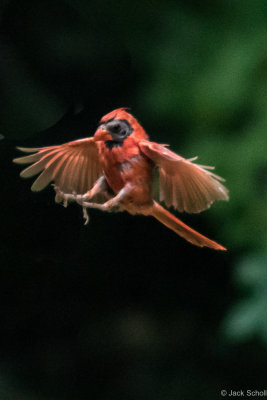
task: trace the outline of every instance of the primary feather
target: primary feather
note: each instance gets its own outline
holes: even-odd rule
[[[93,185],[102,173],[102,169],[99,162],[97,146],[92,138],[88,138],[70,142],[62,145],[39,148],[17,148],[25,153],[35,153],[30,155],[14,159],[14,163],[25,164],[34,163],[21,172],[22,178],[28,178],[36,175],[41,172],[38,178],[36,179],[31,188],[34,191],[39,191],[45,188],[50,182],[54,182],[63,192],[75,192],[80,195],[91,189]]]

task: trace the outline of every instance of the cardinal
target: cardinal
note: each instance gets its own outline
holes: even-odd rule
[[[213,167],[199,165],[193,162],[197,158],[185,159],[168,149],[168,145],[151,142],[147,134],[136,118],[125,108],[119,108],[103,116],[93,137],[72,141],[64,144],[40,148],[27,148],[17,147],[20,151],[32,154],[12,160],[17,164],[32,164],[21,172],[22,178],[28,178],[40,174],[31,187],[32,191],[39,191],[45,188],[49,183],[54,182],[54,188],[56,193],[55,202],[62,202],[66,207],[69,202],[75,202],[82,206],[87,224],[88,220],[87,208],[94,208],[106,211],[126,211],[133,215],[139,214],[152,216],[174,232],[193,244],[200,247],[204,246],[217,250],[226,250],[224,247],[202,235],[185,224],[153,199],[153,186],[157,169],[159,177],[159,192],[160,202],[164,202],[167,207],[172,207],[180,212],[197,213],[209,208],[215,200],[228,200],[228,191],[222,183],[223,179],[211,171]]]

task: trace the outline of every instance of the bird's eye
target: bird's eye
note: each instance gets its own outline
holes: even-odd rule
[[[123,139],[130,135],[133,130],[128,121],[124,120],[113,120],[111,121],[110,121],[106,124],[105,125],[106,128],[114,138],[114,140],[125,140]]]
[[[121,128],[120,124],[114,124],[114,125],[110,127],[110,131],[113,133],[117,133],[119,132]]]

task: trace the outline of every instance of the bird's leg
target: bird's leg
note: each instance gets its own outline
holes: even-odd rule
[[[107,185],[106,180],[104,176],[101,176],[95,183],[92,189],[83,194],[79,194],[79,195],[74,193],[70,194],[71,193],[64,193],[58,186],[54,185],[54,188],[56,192],[56,199],[55,197],[56,202],[60,202],[63,201],[64,206],[67,207],[69,201],[75,201],[80,204],[82,205],[82,201],[89,200],[95,196],[99,193],[104,191],[105,189],[106,191]]]
[[[131,193],[132,189],[132,185],[129,183],[127,183],[118,193],[116,196],[107,201],[103,204],[105,212],[106,211],[112,211],[114,208],[119,207],[120,207],[120,204],[125,198],[127,196]]]
[[[112,211],[115,209],[114,208],[118,207],[123,199],[131,192],[132,188],[131,184],[126,184],[124,188],[121,189],[117,195],[103,204],[84,202],[80,203],[83,207],[84,212],[84,216],[86,220],[85,224],[89,223],[88,222],[87,219],[87,215],[86,208],[93,208],[98,209],[104,211]]]
[[[106,180],[104,176],[101,176],[95,183],[92,189],[81,195],[78,195],[74,193],[70,194],[71,193],[64,193],[58,186],[54,185],[53,184],[56,194],[55,201],[58,202],[64,201],[63,202],[64,207],[67,207],[69,201],[74,201],[76,202],[83,207],[83,216],[85,220],[85,224],[88,224],[89,220],[89,216],[87,212],[86,208],[84,205],[85,200],[89,200],[95,196],[99,193],[103,193],[105,194],[107,190],[107,184]]]
[[[94,197],[98,194],[107,190],[107,182],[105,176],[103,175],[96,181],[92,189],[85,193],[86,194],[81,195],[80,199],[77,199],[82,201],[86,200],[89,200]]]
[[[85,221],[85,226],[89,221],[89,217],[87,212],[87,208],[93,208],[98,209],[104,211],[111,211],[115,208],[119,206],[120,202],[131,192],[132,188],[131,184],[126,184],[119,192],[116,196],[107,201],[103,204],[88,202],[84,201],[91,198],[95,196],[96,194],[105,192],[107,188],[107,184],[104,176],[97,180],[93,188],[89,191],[82,195],[70,194],[65,193],[61,191],[58,186],[53,185],[56,192],[56,201],[63,201],[64,206],[67,207],[69,199],[75,201],[82,206],[83,210],[83,214]]]

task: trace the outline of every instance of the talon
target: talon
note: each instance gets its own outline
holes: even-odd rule
[[[56,203],[60,203],[63,200],[64,196],[62,192],[57,185],[53,184],[52,185],[54,188],[56,194],[55,197],[55,201]]]
[[[60,203],[62,200],[62,196],[60,196],[56,191],[55,201],[56,203]]]
[[[55,191],[56,191],[56,193],[60,192],[60,190],[58,186],[54,184],[51,185],[53,186]]]
[[[89,217],[86,207],[83,207],[83,217],[85,220],[85,221],[84,225],[87,225],[89,221]]]

